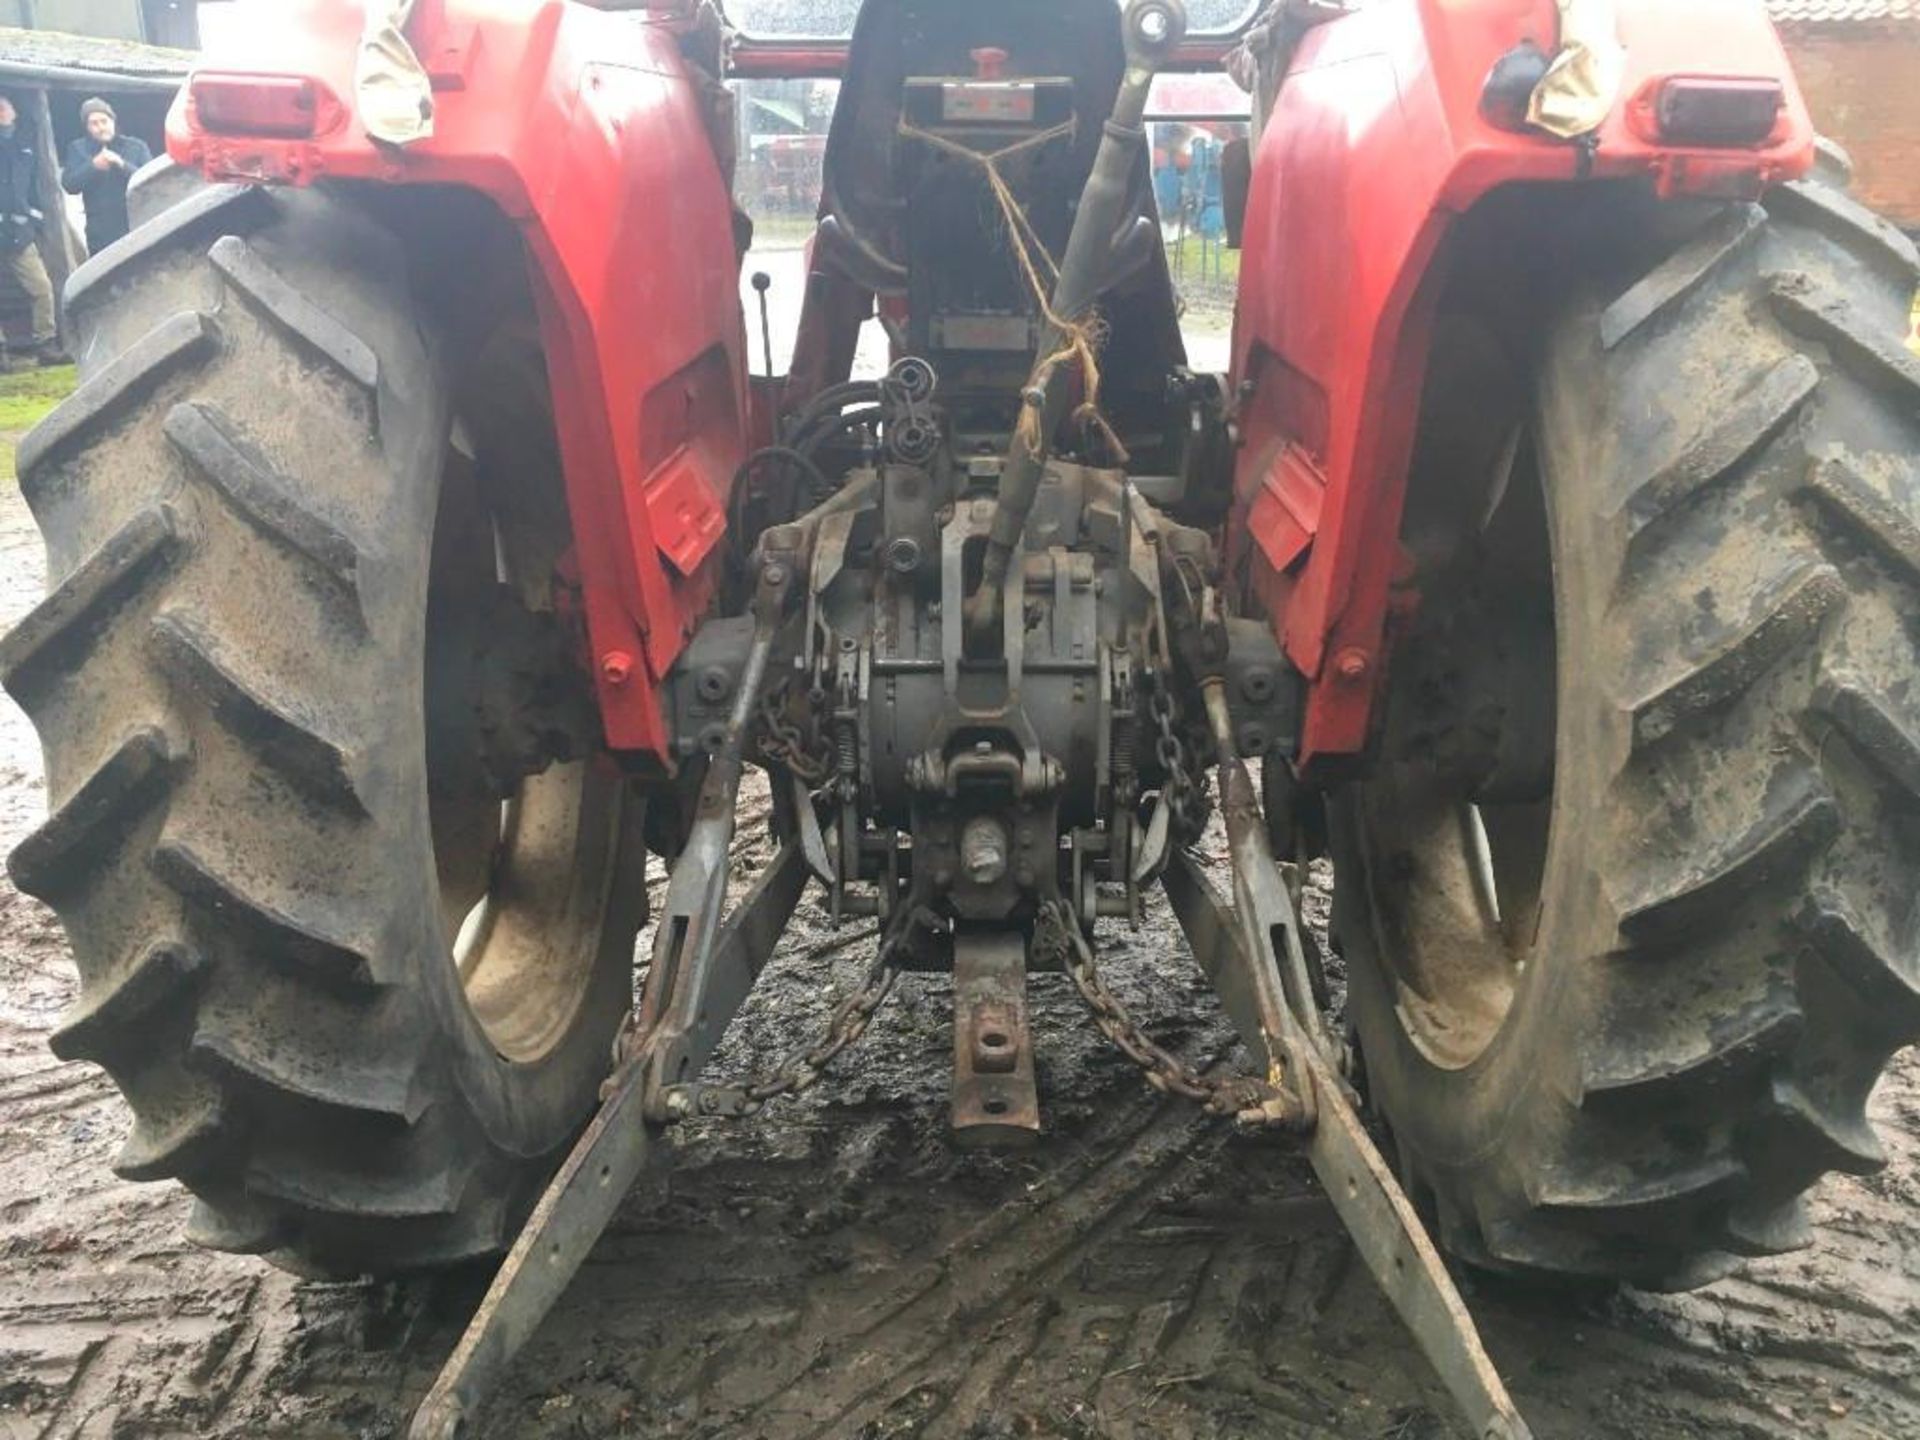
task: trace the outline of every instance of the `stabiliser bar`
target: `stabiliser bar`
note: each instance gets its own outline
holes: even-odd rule
[[[1440,1255],[1360,1118],[1356,1097],[1340,1073],[1341,1050],[1322,1021],[1310,986],[1299,912],[1271,849],[1267,826],[1248,767],[1235,751],[1222,680],[1215,677],[1203,689],[1220,761],[1218,775],[1221,809],[1229,840],[1236,904],[1229,910],[1184,852],[1176,846],[1162,884],[1195,953],[1220,993],[1242,1039],[1258,1058],[1301,1067],[1294,1084],[1311,1095],[1314,1120],[1304,1139],[1306,1154],[1361,1257],[1481,1440],[1524,1440],[1532,1434],[1509,1396]]]

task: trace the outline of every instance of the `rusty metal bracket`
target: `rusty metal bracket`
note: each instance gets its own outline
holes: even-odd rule
[[[1026,993],[1026,939],[1017,929],[961,925],[954,933],[954,1069],[951,1122],[958,1143],[967,1146],[1008,1146],[1032,1143],[1041,1130]]]

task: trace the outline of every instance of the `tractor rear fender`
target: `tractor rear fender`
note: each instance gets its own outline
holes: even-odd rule
[[[669,739],[656,688],[715,594],[730,484],[747,447],[746,362],[730,192],[708,132],[708,83],[683,57],[674,28],[557,0],[419,0],[407,33],[433,84],[432,136],[400,148],[369,139],[352,105],[364,7],[356,0],[288,0],[276,23],[205,57],[168,117],[168,153],[212,179],[300,185],[321,181],[477,191],[514,224],[523,240],[540,322],[606,737],[613,748],[665,758]],[[210,87],[230,103],[207,114]]]
[[[1642,181],[1663,196],[1748,198],[1812,168],[1815,135],[1778,39],[1761,6],[1748,0],[1703,0],[1681,7],[1654,0],[1616,0],[1627,71],[1612,113],[1585,144],[1496,127],[1481,115],[1482,91],[1497,61],[1525,40],[1551,55],[1559,40],[1554,0],[1387,0],[1321,26],[1305,38],[1260,137],[1249,200],[1233,351],[1240,439],[1228,553],[1253,605],[1263,609],[1310,686],[1301,763],[1336,761],[1366,748],[1372,702],[1385,668],[1384,642],[1394,577],[1401,564],[1399,533],[1436,303],[1457,255],[1448,242],[1467,215],[1502,186]],[[1653,116],[1657,89],[1669,77],[1777,79],[1784,99],[1769,137],[1746,148],[1699,148],[1666,143]]]

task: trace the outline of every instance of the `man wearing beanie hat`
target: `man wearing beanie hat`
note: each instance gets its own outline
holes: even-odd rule
[[[127,187],[132,175],[153,158],[149,149],[139,138],[117,134],[117,114],[106,100],[94,97],[83,102],[80,113],[87,134],[68,145],[61,181],[66,191],[83,197],[88,250],[95,254],[126,234],[130,227],[126,198]]]
[[[37,246],[42,220],[37,155],[19,128],[17,113],[10,97],[0,93],[0,268],[9,274],[29,300],[32,328],[31,347],[43,365],[63,363],[64,359],[56,337],[55,297],[49,276]],[[8,344],[0,344],[0,365],[9,370],[32,364],[16,335],[6,339],[19,354],[7,355]]]

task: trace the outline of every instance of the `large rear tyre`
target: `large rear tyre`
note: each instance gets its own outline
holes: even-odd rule
[[[178,1178],[200,1198],[189,1233],[202,1242],[332,1274],[391,1271],[501,1250],[589,1112],[630,998],[632,946],[644,900],[637,803],[584,762],[548,763],[568,750],[564,625],[551,611],[551,567],[567,537],[552,454],[518,418],[539,408],[539,365],[501,364],[410,290],[406,247],[352,197],[219,186],[195,189],[75,274],[68,296],[83,384],[20,448],[20,483],[47,541],[50,596],[0,644],[0,674],[41,732],[51,818],[10,857],[15,882],[60,912],[83,978],[82,997],[52,1041],[58,1054],[102,1064],[127,1096],[135,1125],[115,1168],[129,1179]]]
[[[1407,543],[1421,566],[1421,615],[1398,641],[1381,767],[1335,803],[1336,926],[1374,1099],[1391,1123],[1408,1183],[1453,1251],[1487,1267],[1686,1287],[1808,1240],[1803,1195],[1827,1171],[1869,1172],[1883,1162],[1864,1107],[1889,1055],[1920,1035],[1914,884],[1920,849],[1920,365],[1901,345],[1919,267],[1911,243],[1828,185],[1811,180],[1709,215],[1677,244],[1654,239],[1675,211],[1615,195],[1578,220],[1641,264],[1576,289],[1541,287],[1557,310],[1540,354],[1508,354],[1507,374],[1539,376],[1531,404],[1516,406],[1517,445],[1446,443],[1410,502]],[[1428,415],[1485,413],[1499,387],[1476,385]],[[1466,495],[1444,489],[1473,473],[1502,477]],[[1466,346],[1455,374],[1490,374]]]

